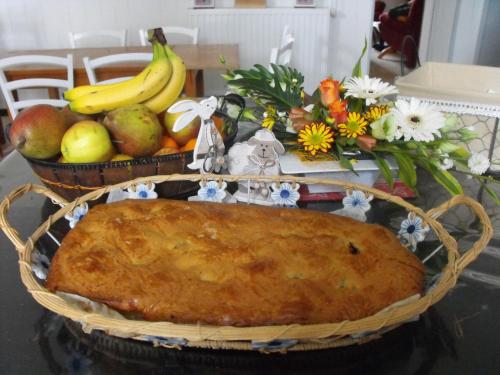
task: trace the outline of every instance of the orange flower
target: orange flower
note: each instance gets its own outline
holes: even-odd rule
[[[359,135],[356,140],[357,145],[363,150],[369,152],[376,146],[377,140],[371,136],[367,135]]]
[[[296,107],[292,108],[289,114],[289,118],[292,122],[292,126],[295,131],[298,131],[304,129],[306,125],[311,123],[311,117],[312,119],[311,113],[308,112],[302,108],[301,108]]]
[[[337,100],[339,100],[339,81],[329,78],[321,81],[319,89],[321,101],[324,106],[328,107],[332,103]]]
[[[328,106],[329,112],[330,117],[334,119],[336,124],[344,123],[346,121],[347,117],[347,101],[343,100],[337,99]]]

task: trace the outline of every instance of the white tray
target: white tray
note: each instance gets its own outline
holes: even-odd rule
[[[353,164],[354,169],[358,175],[340,166],[339,161],[305,161],[301,159],[296,155],[291,153],[287,153],[279,156],[279,161],[282,173],[289,175],[304,175],[308,177],[319,178],[328,178],[346,180],[351,182],[364,184],[369,186],[373,186],[380,174],[379,166],[372,160],[360,160]],[[315,185],[309,185],[309,193],[337,192],[345,190],[340,187],[332,185],[313,184]],[[389,158],[388,161],[391,170],[397,170],[397,166],[395,162]]]

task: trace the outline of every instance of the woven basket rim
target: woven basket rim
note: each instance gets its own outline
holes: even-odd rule
[[[75,169],[79,170],[100,169],[122,168],[124,167],[149,164],[158,162],[162,162],[183,159],[186,155],[190,155],[194,151],[184,151],[170,154],[140,157],[127,160],[110,161],[90,163],[61,163],[54,161],[36,159],[23,156],[29,163],[43,167],[59,169]]]
[[[441,205],[426,212],[401,198],[367,186],[339,180],[288,176],[252,176],[176,174],[170,175],[144,177],[105,187],[88,193],[69,203],[47,188],[31,184],[21,186],[11,192],[0,205],[0,225],[19,253],[19,264],[22,281],[33,296],[40,304],[58,314],[83,323],[90,328],[103,330],[113,335],[137,338],[147,336],[175,338],[184,338],[195,345],[202,342],[208,347],[223,348],[225,342],[232,349],[250,349],[249,341],[269,342],[275,340],[303,340],[307,341],[296,346],[295,350],[310,350],[306,347],[315,342],[327,342],[322,347],[340,346],[335,344],[335,340],[339,337],[358,342],[363,341],[350,336],[374,332],[401,324],[420,314],[437,302],[454,286],[461,271],[476,258],[492,237],[493,231],[489,217],[482,206],[471,198],[463,195],[453,197]],[[123,189],[141,183],[158,183],[170,181],[195,181],[222,180],[229,182],[255,180],[265,182],[288,182],[335,185],[367,192],[377,198],[394,203],[419,216],[435,233],[448,252],[448,262],[442,271],[442,276],[434,288],[414,301],[406,303],[358,320],[333,323],[302,325],[297,324],[273,326],[249,327],[214,326],[189,324],[178,324],[167,322],[153,322],[112,318],[93,313],[86,313],[75,308],[59,296],[47,290],[37,281],[31,269],[30,261],[35,242],[48,231],[51,225],[80,204],[90,200],[95,200],[115,189]],[[64,206],[46,219],[24,243],[15,230],[7,221],[7,214],[11,203],[28,192],[37,192]],[[459,253],[457,243],[436,219],[452,207],[461,204],[468,206],[477,216],[484,228],[478,241],[463,254]],[[243,340],[247,343],[236,344]]]

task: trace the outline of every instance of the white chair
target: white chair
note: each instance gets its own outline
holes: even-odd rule
[[[95,69],[101,67],[110,65],[114,65],[127,62],[142,62],[146,64],[152,61],[152,53],[125,53],[123,54],[117,54],[105,56],[93,59],[86,57],[83,58],[84,65],[89,81],[91,85],[100,84],[107,84],[111,83],[120,82],[131,78],[133,77],[123,77],[115,78],[107,80],[98,81],[95,73]]]
[[[62,99],[55,99],[43,98],[39,99],[17,100],[12,91],[30,88],[63,88],[65,91],[73,88],[74,83],[73,74],[73,56],[69,53],[66,57],[60,57],[40,55],[29,55],[9,57],[0,60],[0,86],[8,107],[12,120],[16,117],[20,109],[39,104],[46,104],[58,107],[63,107],[69,103]],[[66,68],[67,72],[67,80],[43,78],[39,78],[21,79],[12,81],[8,81],[4,72],[10,68],[19,65],[44,65],[42,66],[52,65]]]
[[[290,31],[290,26],[286,25],[283,30],[282,36],[281,37],[279,47],[272,48],[270,60],[270,64],[288,65],[290,64],[292,56],[293,45],[295,40],[293,36]],[[272,70],[271,65],[270,65],[268,69]]]
[[[76,33],[70,31],[68,34],[70,46],[71,48],[88,47],[103,47],[126,46],[127,40],[127,30],[98,30],[94,31],[88,31]]]
[[[198,44],[198,40],[199,28],[195,28],[191,29],[192,28],[178,27],[162,27],[163,32],[166,36],[168,42],[168,35],[180,35],[189,37],[192,41],[193,46],[194,45]],[[140,41],[142,46],[147,46],[149,42],[148,40],[147,29],[140,29],[139,32]]]

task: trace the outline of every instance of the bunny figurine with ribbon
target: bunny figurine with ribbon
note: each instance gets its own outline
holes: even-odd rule
[[[201,174],[208,173],[219,173],[226,165],[226,160],[224,156],[225,148],[222,137],[211,118],[217,107],[217,99],[213,96],[198,102],[191,100],[181,100],[172,105],[168,110],[169,113],[175,113],[184,112],[174,123],[173,129],[176,133],[181,130],[197,117],[202,121],[193,153],[193,162],[188,165],[189,168],[194,170],[199,169]]]
[[[259,129],[247,142],[237,143],[232,146],[228,152],[228,169],[230,174],[235,175],[252,175],[275,176],[280,174],[280,168],[278,155],[284,154],[285,150],[283,145],[276,138],[273,132],[266,129]],[[271,195],[271,183],[263,182],[253,182],[249,184],[245,181],[241,181],[238,185],[238,191],[233,195],[238,201],[266,205],[274,205]]]

